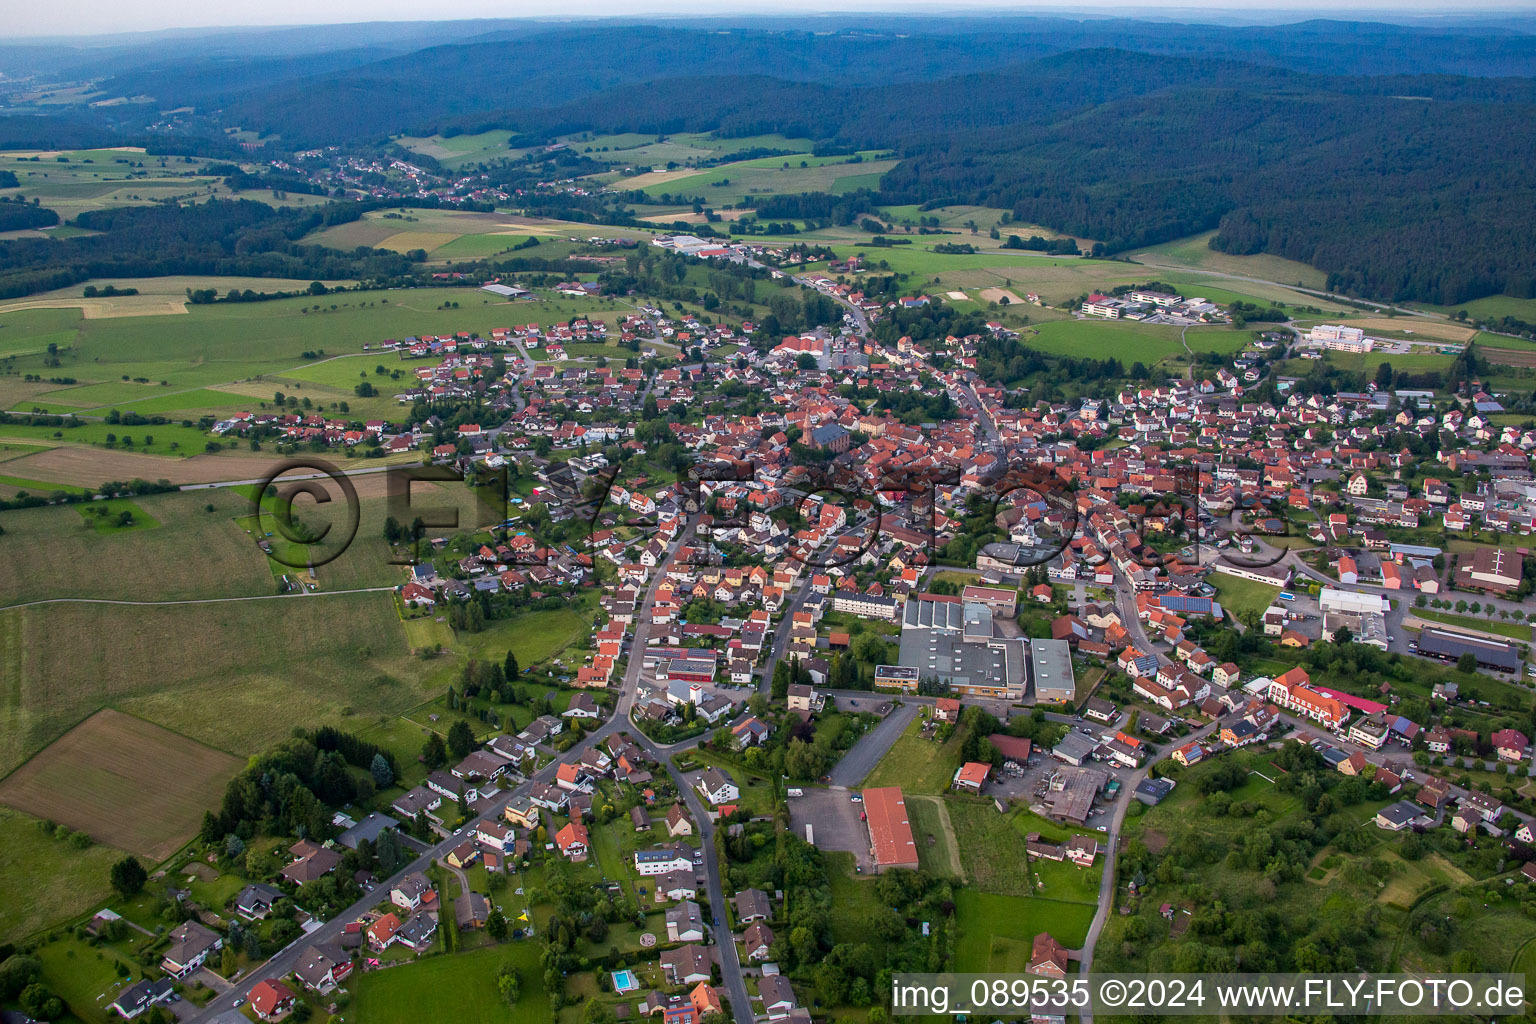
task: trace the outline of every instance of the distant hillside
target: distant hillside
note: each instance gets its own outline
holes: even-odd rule
[[[1522,238],[1536,214],[1536,42],[1529,22],[1446,21],[1430,27],[1323,21],[1241,28],[1128,20],[1000,17],[896,19],[875,30],[851,18],[818,19],[813,26],[773,19],[702,20],[688,24],[488,24],[471,38],[460,28],[434,26],[412,51],[400,32],[373,27],[350,49],[303,29],[256,44],[239,35],[187,44],[185,53],[139,46],[104,51],[105,92],[155,96],[155,104],[29,110],[27,117],[0,115],[0,147],[142,139],[165,107],[192,107],[180,135],[149,137],[226,158],[235,147],[221,129],[236,126],[276,136],[268,152],[332,143],[368,149],[397,134],[468,133],[500,127],[537,141],[574,131],[673,133],[704,130],[739,137],[775,132],[813,140],[821,152],[893,148],[901,159],[860,202],[1010,207],[1019,220],[1098,240],[1112,253],[1214,229],[1213,244],[1233,253],[1271,252],[1326,270],[1331,287],[1373,297],[1455,304],[1490,293],[1536,295],[1536,250]],[[52,46],[28,52],[31,63],[67,67],[69,55]],[[249,61],[230,61],[243,45],[256,48]],[[21,49],[0,46],[0,68]]]

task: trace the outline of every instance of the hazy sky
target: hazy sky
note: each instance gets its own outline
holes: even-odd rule
[[[153,3],[112,0],[64,0],[58,3],[18,3],[10,3],[6,22],[7,36],[71,35],[215,26],[291,25],[448,19],[675,14],[709,14],[800,12],[852,13],[871,10],[939,14],[949,11],[1043,11],[1084,10],[1169,17],[1228,14],[1244,17],[1272,10],[1337,18],[1358,14],[1403,15],[1464,14],[1479,10],[1536,13],[1536,0],[1348,0],[1332,5],[1313,0],[1176,0],[1139,4],[1118,0],[1034,0],[1028,4],[1001,0],[743,0],[521,0],[459,0],[448,8],[428,6],[417,0],[259,0],[239,4],[224,0],[158,0]]]

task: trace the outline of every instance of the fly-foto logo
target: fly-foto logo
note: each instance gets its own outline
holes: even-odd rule
[[[1110,547],[1122,571],[1138,575],[1198,567],[1215,559],[1249,571],[1274,565],[1286,556],[1289,519],[1229,482],[1207,492],[1198,467],[1174,467],[1162,488],[1131,503],[1096,491],[1054,466],[1013,467],[997,477],[973,481],[946,467],[880,469],[837,463],[776,468],[769,481],[752,462],[711,457],[679,468],[673,483],[649,493],[620,484],[622,466],[610,465],[579,472],[565,462],[543,466],[536,496],[513,496],[509,465],[493,468],[460,461],[352,471],[386,474],[391,564],[418,565],[427,530],[486,532],[503,542],[499,560],[514,566],[548,565],[559,551],[575,552],[577,543],[596,556],[597,539],[624,544],[664,527],[671,538],[695,524],[704,539],[679,553],[685,563],[720,562],[713,537],[784,538],[781,557],[820,571],[845,566],[897,549],[935,558],[981,560],[1018,572],[1056,560],[1079,537],[1089,533]],[[307,569],[334,561],[354,542],[362,516],[358,494],[347,473],[321,458],[297,458],[279,462],[257,486],[252,506],[263,537],[279,537],[286,543],[262,545],[275,562]],[[443,483],[464,483],[474,497],[474,513],[422,499],[423,492]],[[317,529],[297,513],[304,498],[318,507],[341,501],[344,512]],[[559,535],[554,543],[540,536],[541,529]]]

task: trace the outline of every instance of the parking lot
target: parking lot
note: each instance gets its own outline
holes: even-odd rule
[[[870,872],[873,866],[866,824],[861,820],[862,804],[853,802],[849,790],[805,788],[802,796],[788,798],[792,827],[797,835],[804,837],[806,824],[812,825],[815,846],[822,850],[853,852],[859,871]]]

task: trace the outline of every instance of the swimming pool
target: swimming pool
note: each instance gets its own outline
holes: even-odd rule
[[[622,970],[613,973],[612,977],[614,990],[617,994],[623,994],[639,989],[639,982],[632,970]]]

